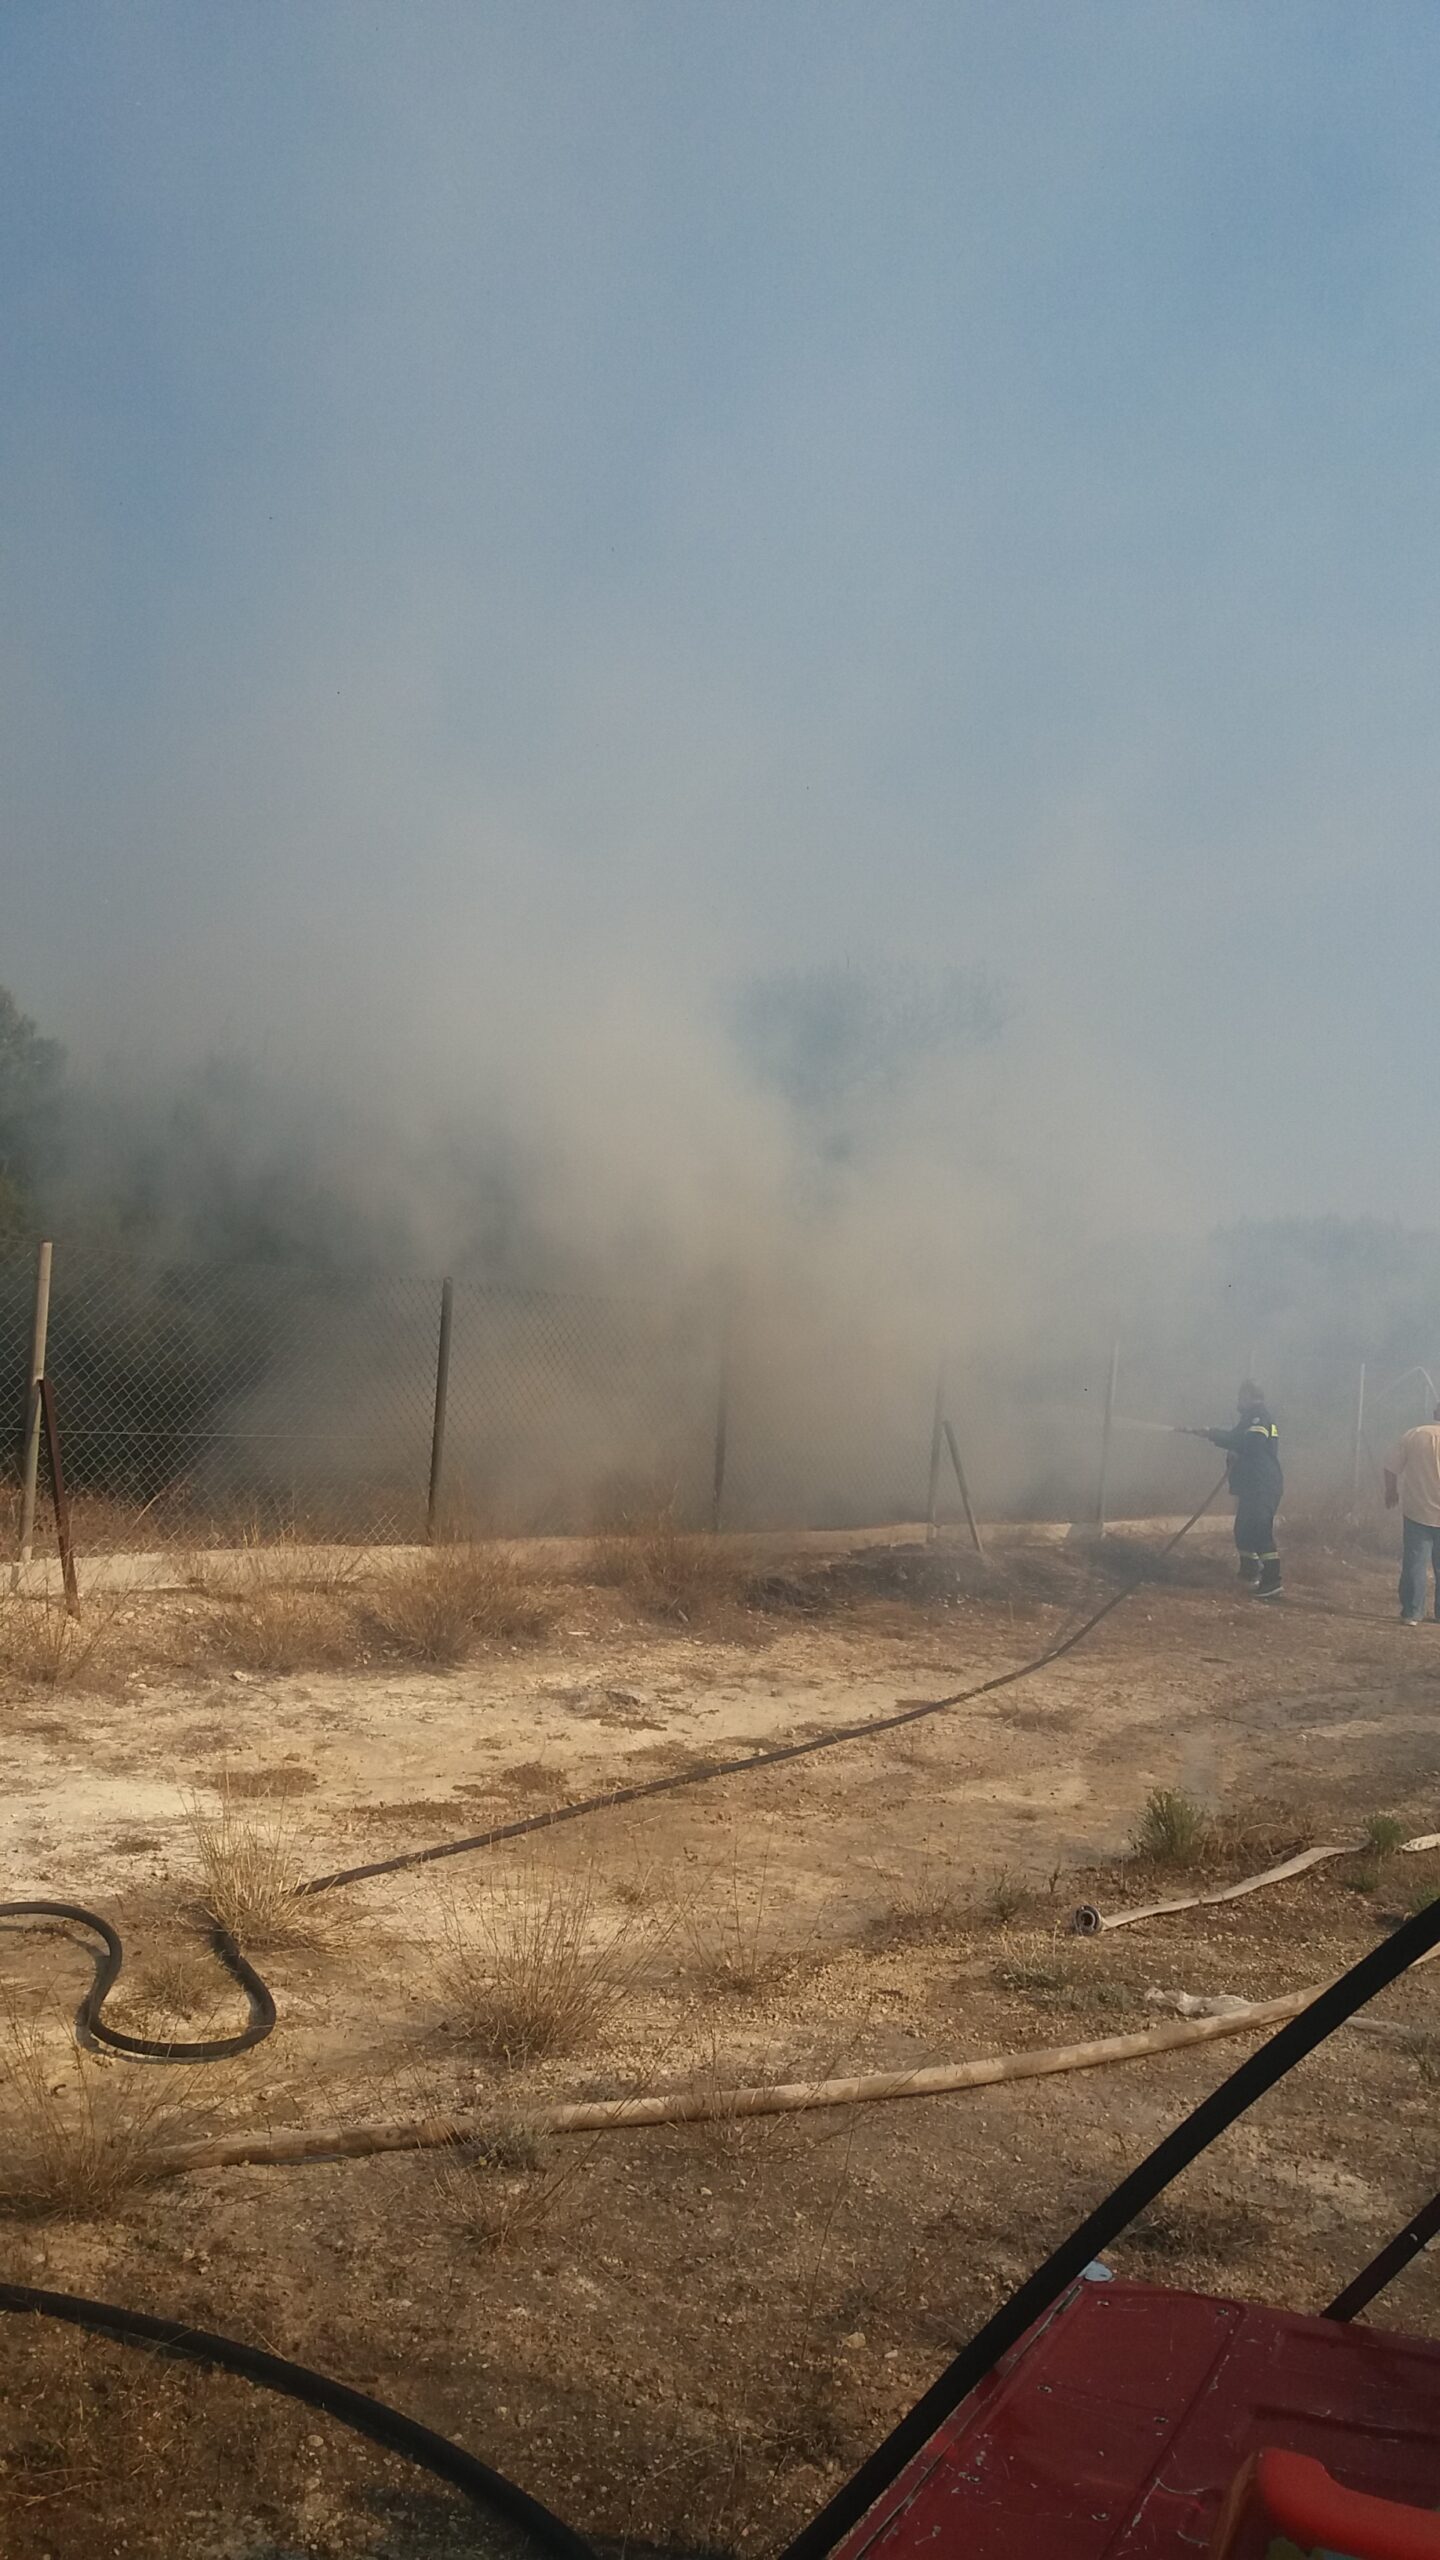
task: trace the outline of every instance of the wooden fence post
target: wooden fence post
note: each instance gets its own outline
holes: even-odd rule
[[[21,1491],[17,1564],[29,1563],[32,1552],[42,1425],[41,1382],[45,1372],[53,1249],[51,1241],[40,1242],[37,1259],[30,1362],[23,1427]]]

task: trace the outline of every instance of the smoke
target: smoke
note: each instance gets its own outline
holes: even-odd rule
[[[1251,1354],[1303,1406],[1381,1339],[1427,1358],[1412,1231],[1430,1216],[1409,1024],[1430,1018],[1424,938],[1395,929],[1429,900],[1433,796],[1423,680],[1433,571],[1424,415],[1434,22],[1414,12],[1357,32],[1333,13],[1008,8],[739,5],[722,13],[493,5],[250,13],[197,4],[107,16],[78,50],[53,14],[11,15],[0,119],[7,238],[0,452],[14,507],[8,573],[6,983],[71,1052],[70,1106],[26,1171],[35,1216],[171,1266],[256,1262],[306,1281],[400,1270],[736,1309],[759,1402],[836,1491],[862,1471],[853,1450],[921,1442],[942,1354],[994,1500],[1077,1501],[1093,1455],[1055,1415],[1093,1398],[1118,1333],[1133,1409],[1212,1419]],[[1361,1219],[1353,1282],[1313,1221]]]

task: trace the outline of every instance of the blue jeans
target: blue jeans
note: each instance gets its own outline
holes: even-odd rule
[[[1440,1619],[1440,1554],[1437,1550],[1440,1529],[1414,1520],[1406,1516],[1403,1523],[1403,1552],[1399,1588],[1401,1617],[1418,1618],[1425,1615],[1427,1565],[1435,1569],[1436,1576],[1436,1616]]]

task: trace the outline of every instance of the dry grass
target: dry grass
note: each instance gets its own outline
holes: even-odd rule
[[[180,1560],[187,1587],[216,1597],[253,1596],[257,1591],[298,1590],[341,1595],[353,1589],[364,1567],[364,1551],[307,1543],[292,1529],[269,1534],[253,1524],[243,1535],[238,1554],[232,1550],[186,1550]]]
[[[187,1628],[179,1650],[202,1662],[216,1659],[253,1673],[272,1674],[338,1667],[355,1660],[363,1647],[348,1597],[361,1561],[356,1555],[307,1548],[286,1534],[262,1544],[257,1536],[247,1537],[240,1554],[191,1554],[183,1560],[187,1585],[215,1604],[197,1626]]]
[[[873,1944],[901,1950],[952,1941],[965,1934],[975,1919],[974,1907],[958,1892],[946,1870],[919,1865],[912,1879],[874,1918],[868,1931]]]
[[[272,1588],[261,1585],[241,1596],[221,1600],[203,1628],[203,1651],[251,1672],[276,1674],[341,1666],[354,1660],[359,1649],[354,1620],[341,1603],[327,1593],[280,1584]]]
[[[60,1687],[81,1685],[105,1677],[112,1667],[113,1635],[116,1617],[125,1595],[117,1593],[88,1594],[80,1618],[70,1617],[61,1598],[6,1592],[0,1596],[0,1677],[33,1686]]]
[[[439,1545],[421,1556],[398,1563],[384,1573],[363,1606],[370,1627],[389,1650],[411,1660],[439,1664],[461,1663],[478,1642],[513,1643],[536,1640],[543,1632],[551,1614],[546,1596],[514,1560],[494,1547],[472,1543]]]
[[[10,2014],[0,2032],[3,2067],[0,2072],[0,2213],[35,2220],[99,2220],[113,2213],[127,2198],[155,2180],[159,2157],[169,2145],[197,2133],[200,2121],[198,2103],[191,2095],[193,2074],[180,2069],[145,2069],[97,2058],[70,2044],[61,2056],[40,2025]]]
[[[1001,1866],[992,1873],[983,1891],[981,1906],[984,1915],[998,1926],[1006,1927],[1020,1914],[1029,1898],[1030,1889],[1024,1877],[1007,1866]]]
[[[458,2033],[481,2051],[512,2068],[573,2049],[597,2035],[631,1989],[651,1951],[653,1936],[638,1931],[630,1915],[606,1916],[593,1867],[574,1870],[520,1869],[470,1905],[450,1905],[445,1916],[446,1946],[440,1969],[442,1991]]]
[[[426,2155],[424,2168],[435,2207],[445,2227],[474,2251],[497,2252],[515,2247],[550,2221],[566,2192],[574,2187],[593,2145],[565,2145],[557,2164],[538,2137],[521,2124],[499,2126],[480,2138]]]
[[[7,2380],[19,2410],[16,2430],[6,2429],[6,2450],[0,2461],[0,2536],[8,2553],[116,2549],[111,2539],[119,2499],[144,2498],[157,2517],[165,2515],[185,2453],[185,2405],[160,2359],[57,2330],[49,2323],[9,2321]]]
[[[200,1872],[200,1894],[207,1914],[244,1948],[314,1945],[330,1934],[331,1914],[322,1899],[297,1896],[310,1860],[310,1837],[292,1802],[283,1797],[261,1804],[250,1798],[238,1802],[222,1780],[213,1812],[193,1798],[186,1805],[187,1825]]]
[[[752,1579],[744,1560],[722,1539],[679,1526],[672,1507],[630,1516],[595,1538],[586,1567],[591,1580],[622,1592],[641,1614],[663,1621],[690,1625],[745,1601]]]
[[[202,2024],[206,2027],[224,2011],[234,2008],[235,1988],[207,1940],[203,1940],[169,1914],[165,1940],[133,1964],[128,1952],[123,1975],[107,2006],[107,2020],[119,2028],[160,2041],[182,2037],[193,2040]]]
[[[1153,1866],[1176,1870],[1192,1869],[1202,1861],[1213,1845],[1213,1825],[1200,1807],[1182,1792],[1159,1786],[1151,1792],[1130,1837],[1135,1855]]]
[[[191,1649],[257,1674],[333,1668],[369,1661],[374,1651],[420,1663],[457,1664],[479,1643],[530,1641],[542,1633],[550,1615],[546,1596],[511,1558],[491,1545],[456,1542],[384,1566],[368,1589],[362,1585],[363,1556],[343,1550],[316,1550],[283,1538],[275,1544],[249,1547],[240,1558],[194,1557],[187,1567],[187,1580],[213,1603]]]
[[[419,2547],[402,2525],[395,2540],[384,2525],[400,2481],[413,2496],[413,2480],[339,2428],[323,2425],[311,2411],[164,2357],[69,2331],[46,2319],[6,2319],[0,2390],[0,2546],[9,2560],[194,2560],[197,2553],[306,2554],[311,2560]]]
[[[727,1864],[713,1873],[708,1888],[677,1909],[678,1935],[686,1950],[685,1972],[708,1995],[753,1998],[800,1965],[804,1951],[788,1939],[778,1912],[768,1847],[757,1870],[746,1874],[737,1845]]]

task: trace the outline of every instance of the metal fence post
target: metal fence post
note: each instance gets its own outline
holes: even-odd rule
[[[952,1461],[968,1526],[975,1551],[983,1562],[988,1561],[970,1492],[956,1435],[947,1414],[943,1420],[943,1431]]]
[[[727,1307],[722,1318],[720,1333],[713,1448],[711,1521],[713,1534],[720,1532],[728,1452],[730,1381],[732,1341],[732,1311]]]
[[[1119,1340],[1113,1344],[1105,1401],[1096,1510],[1098,1530],[1103,1534],[1107,1525],[1107,1494],[1120,1354]]]
[[[37,1492],[42,1418],[40,1383],[45,1371],[53,1249],[51,1241],[45,1239],[38,1247],[30,1359],[23,1429],[21,1495],[17,1563],[24,1564],[31,1560]]]
[[[1358,1501],[1361,1482],[1366,1391],[1367,1363],[1361,1362],[1359,1371],[1352,1462],[1352,1504]]]
[[[435,1382],[427,1508],[427,1539],[434,1542],[441,1494],[448,1395],[453,1308],[453,1281],[447,1277],[442,1284]]]
[[[926,1519],[928,1535],[932,1542],[936,1535],[938,1487],[943,1441],[945,1382],[945,1364],[943,1358],[937,1368],[930,1449]]]

